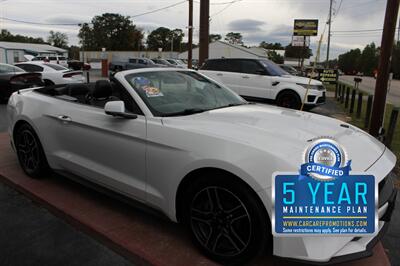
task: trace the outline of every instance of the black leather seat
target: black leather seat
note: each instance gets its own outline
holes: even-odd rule
[[[89,104],[95,106],[100,107],[104,107],[105,105],[108,101],[112,101],[119,100],[117,97],[113,96],[113,92],[111,84],[108,80],[97,80],[95,84],[94,90],[89,94],[88,95],[87,100]]]

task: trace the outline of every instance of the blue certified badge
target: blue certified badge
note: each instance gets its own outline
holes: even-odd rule
[[[375,234],[377,230],[377,187],[374,176],[363,173],[359,174],[350,174],[351,168],[351,161],[347,160],[345,151],[336,141],[330,138],[319,138],[309,146],[304,155],[304,163],[300,166],[299,173],[276,173],[273,178],[272,192],[273,204],[273,215],[272,220],[273,232],[274,236],[302,235],[306,234],[315,235],[351,235],[358,236]]]

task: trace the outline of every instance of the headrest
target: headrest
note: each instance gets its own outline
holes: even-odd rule
[[[107,80],[99,80],[97,81],[96,81],[94,90],[92,94],[93,97],[97,99],[100,98],[106,98],[111,96],[112,94],[112,88],[111,83]]]

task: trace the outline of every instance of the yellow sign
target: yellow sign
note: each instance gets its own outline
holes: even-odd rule
[[[302,19],[297,19],[295,20],[294,21],[294,36],[317,36],[318,34],[318,20]]]

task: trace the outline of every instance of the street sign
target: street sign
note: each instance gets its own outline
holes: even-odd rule
[[[300,47],[304,47],[304,43],[306,47],[309,47],[310,43],[310,36],[292,36],[292,46]]]
[[[338,80],[339,75],[338,74],[338,70],[334,69],[317,69],[315,70],[319,73],[318,78],[320,81],[326,84],[336,84]]]
[[[293,35],[296,36],[317,36],[318,34],[318,20],[312,19],[295,19],[294,22],[294,31]]]

